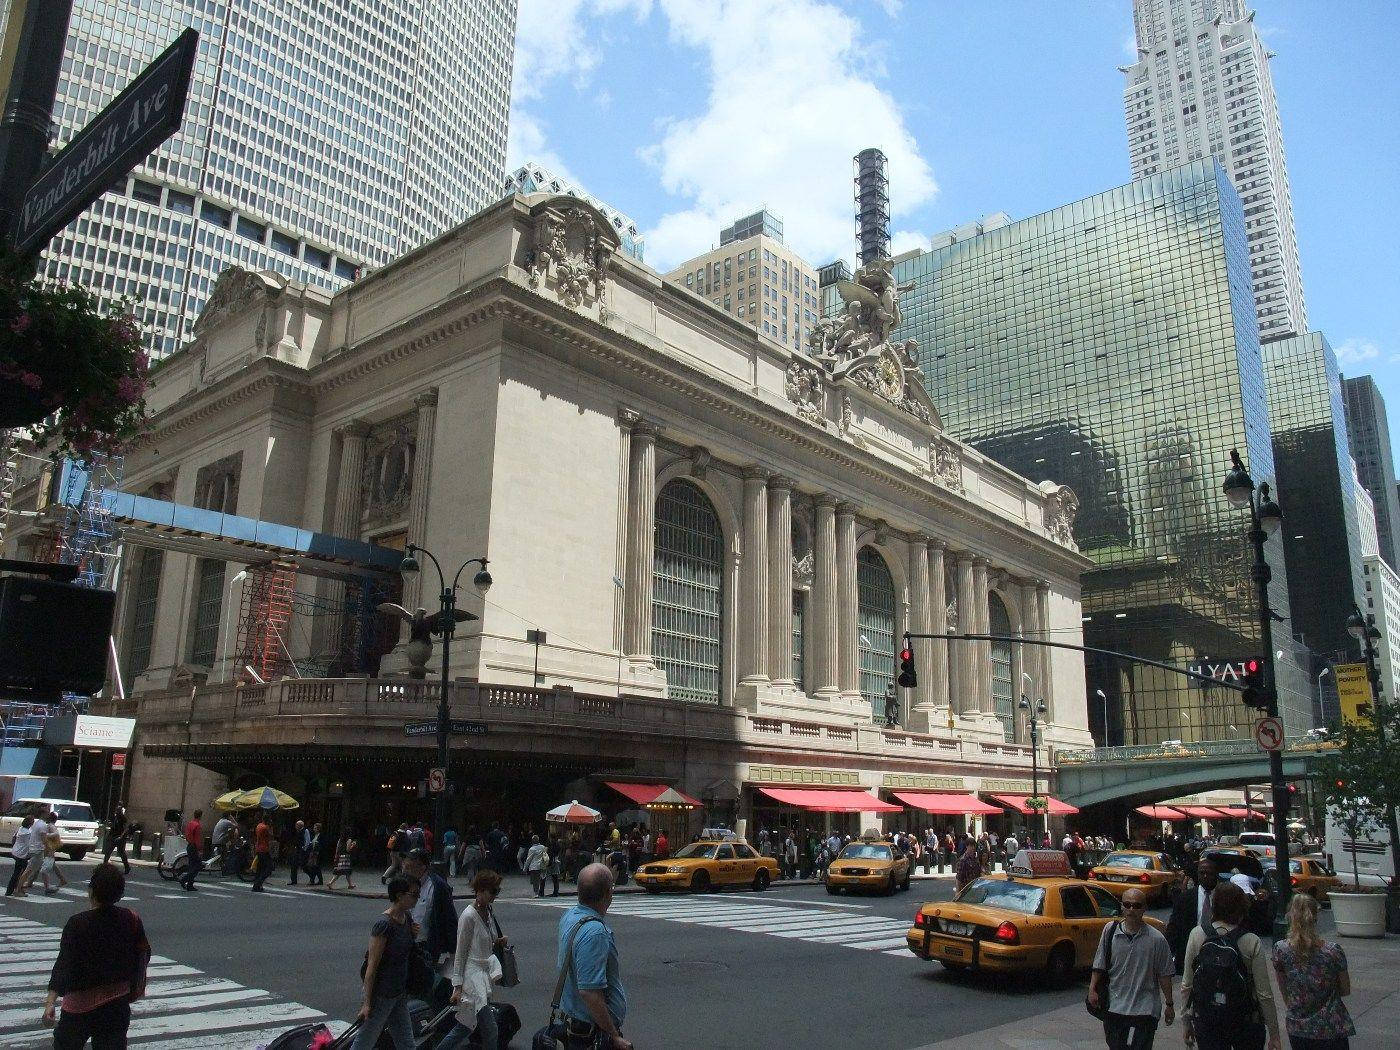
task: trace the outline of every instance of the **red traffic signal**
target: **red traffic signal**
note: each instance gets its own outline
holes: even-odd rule
[[[1257,659],[1249,659],[1244,662],[1244,684],[1240,700],[1247,706],[1267,713],[1270,707],[1269,694],[1265,682],[1262,662]]]
[[[902,688],[910,689],[917,685],[917,678],[912,649],[907,643],[900,653],[900,669],[898,677],[898,685]]]

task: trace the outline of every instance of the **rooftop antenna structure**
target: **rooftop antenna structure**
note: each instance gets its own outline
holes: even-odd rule
[[[856,220],[856,233],[859,244],[858,259],[862,267],[876,260],[890,258],[889,205],[888,180],[886,174],[886,157],[879,148],[866,148],[854,156],[854,177]]]

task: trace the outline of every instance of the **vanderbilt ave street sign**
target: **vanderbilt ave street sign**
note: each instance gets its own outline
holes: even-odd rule
[[[457,735],[485,735],[487,731],[487,723],[455,719],[450,721],[450,733]],[[438,728],[438,724],[435,720],[405,724],[404,729],[406,736],[427,736],[436,735]]]
[[[15,247],[22,256],[37,252],[58,232],[109,188],[113,181],[135,167],[180,126],[199,38],[197,30],[187,29],[60,152],[40,174],[25,195],[16,222]]]

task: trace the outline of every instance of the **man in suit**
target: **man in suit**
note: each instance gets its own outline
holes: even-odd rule
[[[430,857],[425,849],[414,849],[409,851],[404,863],[404,873],[419,879],[421,887],[418,901],[412,912],[412,919],[417,925],[416,940],[423,948],[435,969],[451,964],[451,958],[456,949],[458,915],[453,902],[452,887],[443,877],[430,871]]]
[[[1167,924],[1166,936],[1171,949],[1177,975],[1182,974],[1186,943],[1192,929],[1198,924],[1210,931],[1210,895],[1219,881],[1218,869],[1211,859],[1203,859],[1198,862],[1196,884],[1178,893],[1173,902],[1172,911]]]

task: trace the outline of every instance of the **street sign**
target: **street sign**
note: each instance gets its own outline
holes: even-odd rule
[[[1363,662],[1334,665],[1333,670],[1338,694],[1341,717],[1344,723],[1367,727],[1371,726],[1370,709],[1372,697],[1367,665]]]
[[[455,735],[470,735],[477,736],[486,735],[488,728],[487,723],[481,722],[453,719],[449,723],[450,732]],[[405,735],[411,737],[436,735],[438,727],[436,720],[404,724]]]
[[[124,770],[126,763],[126,752],[114,752],[111,759],[111,769],[114,771]]]
[[[1265,717],[1257,721],[1254,728],[1254,739],[1261,750],[1272,752],[1282,750],[1284,743],[1284,730],[1280,719],[1276,717]]]
[[[436,794],[442,793],[445,789],[446,783],[446,771],[442,768],[432,768],[429,773],[428,782],[428,789],[429,793]]]
[[[22,256],[34,253],[108,189],[114,181],[142,162],[158,145],[180,128],[199,39],[198,31],[188,28],[94,119],[85,126],[36,178],[24,197],[16,220],[15,245]]]

